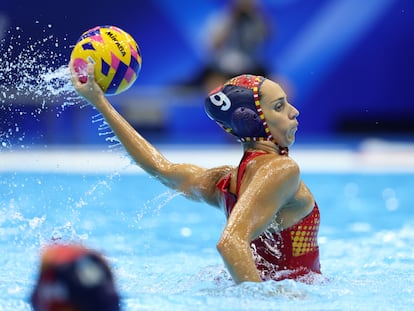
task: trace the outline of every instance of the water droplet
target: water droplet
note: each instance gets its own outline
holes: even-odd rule
[[[42,26],[36,19],[34,27],[43,27],[44,38],[37,39],[25,35],[23,29],[19,26],[9,30],[8,35],[0,40],[0,60],[1,64],[0,71],[0,108],[7,113],[7,118],[0,120],[2,128],[12,127],[13,129],[8,136],[12,136],[24,129],[20,122],[25,122],[29,117],[39,121],[44,110],[55,110],[57,118],[64,111],[66,107],[85,102],[77,94],[72,85],[67,65],[68,61],[62,52],[66,47],[67,42],[66,37],[61,38],[49,33],[53,25]],[[23,136],[10,139],[22,141]],[[10,120],[19,121],[14,125]],[[1,142],[5,137],[0,137]]]

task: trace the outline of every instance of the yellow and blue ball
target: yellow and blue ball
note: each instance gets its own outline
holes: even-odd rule
[[[141,69],[142,61],[140,50],[138,45],[131,35],[119,28],[114,26],[97,26],[83,33],[76,44],[72,51],[71,58],[74,68],[78,75],[81,82],[85,83],[87,79],[86,67],[89,62],[95,65],[95,79],[106,95],[116,95],[130,88],[136,80]]]

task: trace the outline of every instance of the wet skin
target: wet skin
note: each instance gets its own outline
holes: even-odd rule
[[[232,277],[236,283],[247,281],[261,282],[250,248],[250,242],[266,230],[279,231],[291,226],[310,213],[314,205],[313,196],[300,178],[300,172],[297,163],[289,157],[280,154],[278,145],[270,141],[243,142],[243,151],[250,150],[265,151],[269,153],[253,159],[247,166],[236,203],[217,244],[217,248]],[[219,208],[224,208],[222,194],[216,187],[217,182],[227,174],[232,173],[230,191],[234,193],[236,188],[237,167],[227,166],[212,168],[204,168],[196,165],[184,163],[172,163],[167,159],[150,143],[133,128],[113,107],[95,81],[93,74],[93,65],[88,66],[88,81],[81,84],[70,63],[73,85],[78,93],[95,106],[102,115],[137,165],[168,187],[180,192],[191,200],[202,201]],[[260,90],[260,102],[270,130],[278,144],[283,147],[291,146],[294,142],[298,124],[296,118],[299,113],[288,101],[282,88],[276,83],[270,80],[265,80]]]

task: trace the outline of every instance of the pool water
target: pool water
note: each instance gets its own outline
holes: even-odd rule
[[[414,218],[412,199],[414,173],[303,173],[303,178],[315,195],[321,210],[320,245],[323,276],[313,286],[288,280],[276,282],[233,284],[215,247],[226,219],[220,211],[204,204],[189,201],[169,190],[152,178],[139,172],[126,174],[118,172],[92,173],[38,172],[4,172],[0,173],[0,310],[31,310],[28,300],[37,274],[40,247],[52,239],[64,241],[80,241],[103,252],[114,269],[117,285],[122,297],[123,310],[411,310],[414,302]]]
[[[346,153],[338,159],[338,152],[321,160],[320,154],[311,153],[301,159],[312,169],[304,172],[303,177],[316,197],[321,211],[320,246],[323,275],[312,286],[292,281],[233,284],[215,247],[225,223],[225,217],[221,212],[203,204],[188,201],[142,173],[116,169],[103,171],[95,166],[112,167],[113,158],[104,163],[95,157],[80,169],[75,169],[76,160],[66,151],[51,154],[53,159],[70,158],[65,162],[51,167],[49,161],[40,161],[30,148],[34,144],[61,143],[71,135],[94,141],[90,136],[104,136],[107,127],[99,127],[100,135],[94,131],[85,131],[81,125],[89,124],[89,116],[83,112],[65,123],[62,119],[69,108],[84,104],[74,92],[69,78],[67,66],[57,67],[56,59],[63,60],[67,43],[46,30],[44,40],[20,42],[22,31],[18,26],[0,54],[4,61],[2,65],[7,75],[2,75],[0,107],[7,117],[3,121],[4,132],[0,134],[0,311],[31,310],[28,300],[36,279],[41,246],[50,241],[79,241],[104,253],[113,268],[122,298],[123,310],[389,310],[411,310],[414,302],[414,220],[411,196],[414,183],[414,147],[408,154],[403,146],[385,146],[386,152],[377,152],[375,143],[370,158],[363,152],[357,155],[357,162]],[[46,123],[56,127],[40,128],[40,114],[49,116]],[[27,47],[15,58],[10,47]],[[28,109],[19,102],[29,98],[35,104]],[[29,150],[24,159],[14,151],[20,148]],[[211,161],[211,153],[203,151],[204,157]],[[348,167],[354,167],[358,173],[349,173]],[[404,174],[407,164],[412,166]],[[366,170],[367,163],[374,166]],[[99,124],[100,117],[92,122]],[[315,160],[322,164],[315,167]]]

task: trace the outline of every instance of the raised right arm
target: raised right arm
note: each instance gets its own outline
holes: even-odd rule
[[[150,143],[133,128],[116,110],[110,103],[94,79],[93,70],[93,65],[88,65],[88,81],[85,83],[81,83],[73,69],[72,64],[70,64],[72,78],[72,82],[77,92],[93,105],[102,115],[117,137],[134,161],[145,171],[159,180],[168,187],[181,192],[189,198],[196,201],[202,200],[214,206],[218,205],[217,192],[214,184],[226,173],[231,169],[227,166],[214,169],[206,169],[196,165],[182,163],[182,164],[173,163],[168,160]]]

